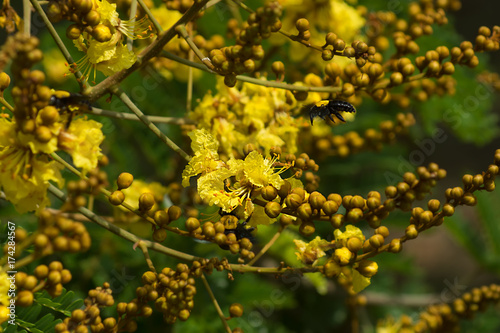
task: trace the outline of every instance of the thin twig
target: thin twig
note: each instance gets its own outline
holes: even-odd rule
[[[179,25],[185,24],[193,19],[198,12],[205,6],[208,0],[200,0],[199,2],[195,2],[192,7],[188,9],[184,15],[169,29],[160,35],[158,39],[151,44],[138,55],[135,63],[130,68],[121,70],[90,89],[88,93],[88,96],[91,101],[97,100],[108,92],[110,92],[111,87],[117,86],[122,81],[132,73],[144,65],[151,59],[159,54],[165,45],[177,35],[175,28]]]
[[[188,67],[188,75],[187,90],[186,111],[189,113],[192,109],[192,104],[193,84],[193,67]],[[193,61],[194,57],[194,51],[190,50],[188,55],[189,61]],[[190,28],[190,38],[191,40],[192,31]]]
[[[135,29],[135,20],[137,13],[137,0],[132,0],[130,6],[130,12],[129,19],[130,23],[134,26]],[[131,51],[133,47],[133,39],[130,35],[128,38],[127,36],[127,49]]]
[[[163,29],[150,10],[144,2],[143,0],[137,0],[142,9],[143,9],[148,16],[148,17],[156,28],[158,34],[162,33],[163,31]]]
[[[201,274],[201,279],[209,295],[209,296],[212,301],[217,312],[223,324],[226,331],[226,332],[231,333],[232,331],[229,325],[228,324],[223,312],[222,311],[212,291],[204,274]]]
[[[23,31],[25,35],[30,36],[31,28],[31,8],[29,0],[23,0],[23,18],[24,22]]]
[[[150,121],[144,114],[130,99],[123,91],[116,89],[114,92],[131,111],[159,138],[167,145],[176,152],[182,156],[186,160],[188,161],[192,158],[178,146],[163,133],[161,132],[159,128]]]
[[[268,242],[259,252],[252,260],[247,263],[250,267],[251,266],[266,253],[268,249],[272,246],[279,237],[284,229],[285,228],[281,227],[280,228],[275,234]]]
[[[96,107],[92,107],[91,110],[83,111],[88,114],[92,114],[107,117],[126,120],[141,121],[135,114],[131,113],[126,113],[113,111],[102,109]],[[193,124],[193,121],[185,118],[170,117],[156,116],[144,116],[149,120],[154,123],[160,123],[181,125],[188,124]]]
[[[37,0],[30,0],[33,6],[37,12],[41,17],[50,33],[66,60],[69,65],[73,64],[75,62],[52,24],[43,10]],[[82,73],[76,70],[74,74],[80,86],[83,90],[84,84],[84,80],[82,80]]]
[[[135,235],[117,226],[110,223],[86,208],[80,206],[77,210],[85,216],[95,223],[117,235],[135,244],[140,241],[144,243],[145,246],[156,251],[181,260],[189,261],[200,260],[201,258],[190,255],[164,246],[155,242],[141,239]],[[66,197],[63,192],[50,183],[48,190],[59,199],[64,202],[66,201]]]
[[[201,62],[211,70],[214,70],[215,68],[209,58],[207,57],[201,52],[193,41],[188,33],[185,25],[178,25],[176,28],[176,32],[180,34],[185,40],[188,44],[193,52],[194,52]]]
[[[2,97],[0,97],[0,104],[1,104],[7,108],[10,112],[14,112],[14,107],[13,107]]]
[[[144,242],[142,240],[138,242],[137,245],[141,250],[143,253],[146,260],[148,266],[151,271],[155,273],[157,272],[151,259],[149,254],[148,249]]]

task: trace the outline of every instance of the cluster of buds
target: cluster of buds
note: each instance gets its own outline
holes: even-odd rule
[[[261,45],[263,39],[269,38],[272,32],[276,32],[280,30],[282,22],[278,19],[281,15],[281,8],[278,2],[268,2],[265,6],[257,9],[256,12],[250,14],[247,20],[240,28],[234,20],[229,22],[228,27],[232,34],[236,35],[236,45],[219,49],[214,49],[210,51],[209,57],[217,72],[225,76],[224,81],[226,85],[231,87],[236,84],[236,75],[244,73],[252,73],[255,69],[255,61],[261,60],[264,56],[264,51]]]
[[[64,19],[73,22],[66,30],[66,36],[70,39],[78,39],[84,31],[90,34],[97,40],[101,42],[105,42],[111,40],[111,34],[108,27],[100,23],[101,19],[101,15],[96,9],[96,5],[95,1],[89,0],[67,0],[65,1],[49,1],[47,12],[49,19],[54,23],[58,22]]]
[[[14,116],[21,131],[25,134],[33,134],[35,139],[42,143],[47,143],[53,136],[52,126],[59,120],[59,114],[55,108],[48,106],[50,99],[52,95],[49,87],[43,85],[45,78],[45,74],[39,70],[31,71],[31,67],[42,60],[42,51],[38,49],[39,41],[37,38],[18,33],[8,38],[4,49],[8,54],[8,58],[13,60],[11,68],[15,83],[11,91],[14,102]],[[11,81],[4,72],[2,76],[5,86]],[[39,121],[36,121],[38,115]]]
[[[136,300],[138,304],[146,303],[150,301],[155,302],[155,308],[162,313],[165,322],[172,324],[178,319],[184,321],[188,319],[191,311],[194,306],[194,296],[196,292],[195,280],[193,276],[193,269],[184,264],[178,264],[175,270],[168,267],[164,268],[159,275],[150,271],[143,274],[142,278],[143,286],[137,288],[136,293],[137,298]],[[127,316],[134,314],[126,312]]]
[[[500,75],[497,73],[493,73],[486,71],[478,75],[478,81],[487,85],[491,86],[496,92],[500,92]]]
[[[180,13],[184,13],[194,4],[194,0],[163,0],[163,2],[165,2],[167,9],[179,11]]]
[[[240,253],[240,260],[251,260],[255,255],[251,250],[253,246],[252,242],[253,238],[251,232],[254,228],[247,228],[245,223],[240,223],[237,216],[231,214],[222,215],[218,222],[210,222],[210,221],[200,224],[200,221],[194,217],[190,217],[186,220],[185,225],[187,230],[193,237],[200,238],[210,241],[217,244],[223,249],[228,250],[233,254]]]
[[[54,215],[47,210],[43,210],[39,216],[38,230],[34,238],[33,243],[35,247],[35,251],[42,256],[49,255],[55,251],[68,252],[74,253],[87,251],[90,247],[91,243],[91,238],[83,223],[71,220],[60,215]]]
[[[61,295],[63,290],[63,285],[71,281],[72,276],[69,270],[63,268],[62,262],[54,261],[47,265],[40,265],[36,267],[32,276],[24,272],[18,272],[16,275],[16,287],[17,289],[16,304],[24,307],[31,306],[34,300],[34,293],[45,289],[53,298]]]
[[[55,328],[55,332],[59,333],[71,331],[72,332],[88,332],[88,326],[91,332],[116,332],[116,328],[117,324],[116,319],[112,317],[102,320],[100,308],[113,306],[114,302],[114,299],[112,295],[112,291],[109,283],[105,282],[102,287],[98,287],[89,291],[88,296],[84,301],[85,308],[72,311],[71,316],[65,318],[63,322],[56,325]],[[124,331],[131,331],[129,326],[123,325]]]
[[[447,332],[458,331],[460,327],[459,319],[467,319],[471,318],[479,311],[485,311],[489,305],[498,303],[500,299],[500,286],[495,284],[475,288],[456,299],[450,304],[445,303],[429,306],[425,311],[421,312],[417,322],[413,323],[410,317],[406,316],[400,317],[401,328],[398,332],[414,332],[418,333],[423,332]]]
[[[85,179],[81,179],[76,181],[69,181],[67,185],[68,194],[68,198],[62,210],[72,211],[84,206],[87,204],[87,195],[95,196],[99,194],[101,190],[109,184],[107,177],[107,173],[97,168],[90,171]],[[99,163],[101,165],[107,164],[107,158],[104,157]]]

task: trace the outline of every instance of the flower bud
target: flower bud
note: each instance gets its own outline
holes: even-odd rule
[[[356,269],[360,274],[366,277],[370,278],[374,276],[378,271],[378,265],[376,262],[368,260],[364,260],[359,263],[359,265]]]
[[[139,210],[143,212],[146,212],[150,210],[154,206],[155,202],[154,196],[152,193],[146,192],[144,193],[142,193],[139,198]]]
[[[132,174],[125,172],[124,172],[120,174],[117,179],[117,185],[119,190],[128,188],[132,184],[133,180],[134,179]]]
[[[265,208],[265,212],[269,217],[273,218],[276,218],[281,212],[281,206],[278,202],[270,201],[266,204]]]

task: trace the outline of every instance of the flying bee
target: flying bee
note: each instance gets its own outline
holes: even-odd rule
[[[353,105],[345,101],[339,100],[333,99],[335,100],[323,100],[316,103],[310,108],[310,114],[311,126],[315,117],[319,117],[324,119],[328,116],[334,123],[335,121],[333,115],[334,115],[343,122],[345,122],[345,120],[340,113],[342,111],[352,113],[357,112]]]
[[[74,108],[92,110],[90,103],[83,95],[76,93],[71,93],[66,91],[58,90],[51,96],[49,101],[49,105],[59,108],[60,113],[67,112],[69,113],[69,117],[65,127],[66,131],[69,127],[72,119],[75,113]]]

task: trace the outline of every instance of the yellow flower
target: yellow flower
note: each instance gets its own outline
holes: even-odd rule
[[[68,68],[66,60],[62,54],[59,49],[54,48],[43,52],[45,53],[42,62],[44,67],[44,71],[49,81],[61,85],[69,79],[68,74]]]
[[[366,277],[359,273],[356,269],[352,269],[352,274],[353,292],[358,293],[364,289],[369,285],[371,284],[371,277]]]
[[[87,80],[92,72],[95,80],[95,71],[96,69],[108,76],[113,74],[121,70],[129,68],[135,63],[136,59],[135,53],[128,49],[127,46],[122,44],[121,39],[121,34],[115,33],[110,41],[100,43],[93,39],[86,42],[83,35],[73,41],[78,49],[86,53],[86,55],[76,63],[78,71],[79,69]]]
[[[291,111],[297,106],[297,102],[291,93],[284,90],[244,83],[239,91],[237,88],[229,88],[224,85],[222,80],[218,80],[216,95],[206,94],[197,107],[188,116],[197,123],[199,128],[206,128],[220,142],[222,151],[229,157],[234,157],[237,150],[241,155],[246,144],[251,143],[256,144],[267,150],[274,146],[285,147],[290,153],[297,152],[297,137],[299,129],[305,123],[302,119],[291,117]]]
[[[321,239],[318,235],[317,237],[308,243],[303,242],[305,241],[293,239],[298,252],[295,252],[297,259],[301,261],[307,265],[315,265],[318,259],[326,255],[324,251],[331,244],[327,240]]]
[[[280,174],[274,172],[273,166],[274,160],[266,159],[259,153],[256,151],[251,151],[246,157],[241,167],[236,166],[236,170],[240,170],[244,172],[245,177],[254,187],[259,188],[269,185],[271,185],[278,189],[284,184],[284,180],[278,175]],[[231,160],[228,162],[231,168]]]
[[[189,180],[190,178],[199,174],[204,174],[216,170],[224,165],[223,161],[219,161],[219,156],[217,151],[219,143],[205,129],[192,131],[188,134],[192,141],[191,144],[192,149],[195,154],[184,170],[182,174],[183,179],[182,184],[185,187],[189,185]]]
[[[39,212],[51,203],[47,197],[47,190],[49,186],[49,181],[57,182],[61,187],[64,181],[60,173],[61,166],[54,161],[49,161],[44,157],[39,157],[31,153],[31,151],[7,146],[0,150],[0,186],[3,190],[7,199],[15,205],[17,211],[21,213],[36,210]]]
[[[348,265],[351,260],[353,256],[353,253],[346,247],[342,247],[337,249],[336,249],[334,253],[334,257],[337,262],[342,265]]]
[[[230,212],[244,203],[244,213],[245,219],[253,213],[253,204],[250,197],[253,189],[271,185],[280,188],[284,181],[274,170],[273,166],[274,160],[266,159],[256,151],[251,152],[244,160],[231,158],[227,163],[220,160],[217,151],[219,144],[206,129],[192,131],[189,135],[192,140],[191,146],[194,153],[194,156],[183,171],[183,186],[189,186],[189,178],[201,174],[198,180],[198,191],[201,198],[211,205],[217,205],[225,211]],[[231,185],[227,180],[234,176],[236,182]]]
[[[35,210],[40,211],[50,203],[47,197],[47,189],[49,185],[49,181],[53,181],[62,186],[64,181],[60,173],[61,166],[54,161],[48,161],[47,157],[34,155],[32,151],[27,147],[20,144],[16,137],[15,124],[9,120],[0,117],[0,187],[4,192],[7,200],[11,201],[19,212],[22,213]]]
[[[152,28],[147,16],[137,21],[132,21],[120,20],[118,12],[116,10],[116,4],[112,4],[105,0],[94,0],[94,5],[100,16],[99,24],[105,29],[109,27],[110,39],[102,42],[98,41],[86,33],[82,34],[78,39],[74,40],[75,47],[87,54],[76,64],[77,69],[81,70],[86,80],[93,71],[95,76],[96,69],[109,76],[121,70],[129,68],[136,62],[136,54],[123,43],[126,36],[133,39],[147,38],[155,35],[151,33]]]
[[[361,242],[362,244],[365,240],[365,237],[360,229],[352,225],[347,225],[346,227],[346,231],[342,232],[338,229],[334,230],[335,241],[341,245],[346,246],[349,239],[354,237],[358,238]]]
[[[227,192],[224,187],[224,181],[235,174],[231,170],[222,168],[215,171],[205,174],[198,179],[198,190],[200,197],[210,205],[215,205],[221,207],[226,212],[231,212],[243,203],[243,198],[239,196],[237,192],[233,191]]]
[[[86,171],[94,169],[102,155],[100,145],[104,139],[104,136],[101,130],[102,124],[92,120],[87,120],[80,118],[72,121],[68,130],[60,133],[59,140],[59,144],[60,148],[68,152],[72,156],[74,165]]]

